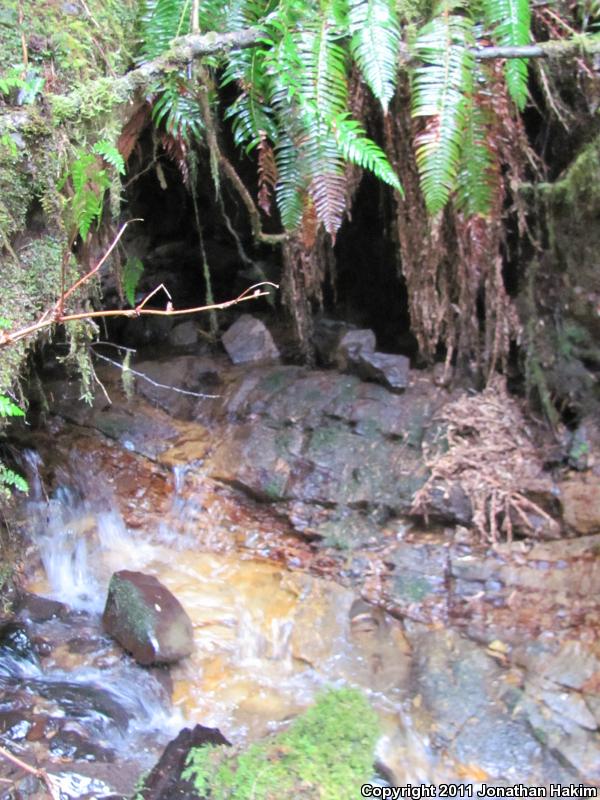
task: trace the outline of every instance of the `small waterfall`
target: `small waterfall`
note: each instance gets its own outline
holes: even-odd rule
[[[47,507],[48,521],[43,531],[38,534],[39,551],[50,588],[51,596],[66,603],[74,609],[95,612],[102,611],[110,571],[128,566],[135,568],[145,564],[152,556],[152,546],[136,540],[128,530],[119,514],[115,511],[93,514],[86,511],[85,507],[68,501],[52,500]],[[66,491],[57,496],[70,497]]]
[[[45,499],[45,495],[41,478],[40,471],[42,464],[42,460],[38,452],[31,449],[24,449],[21,454],[21,461],[28,480],[29,488],[29,498],[35,502],[40,502]]]
[[[247,609],[241,608],[238,615],[237,636],[237,662],[246,666],[253,665],[264,665],[266,661],[276,662],[278,670],[286,673],[291,671],[292,665],[291,639],[293,627],[293,620],[286,618],[275,618],[271,619],[269,635],[262,632],[262,619],[260,615],[254,615]]]
[[[286,671],[291,670],[292,664],[292,657],[291,640],[293,628],[293,621],[290,619],[273,619],[271,624],[272,646],[272,658],[280,662],[282,668]]]
[[[88,544],[85,538],[78,536],[68,526],[46,537],[40,547],[40,553],[53,597],[78,610],[101,611],[102,601],[99,584],[89,568]]]

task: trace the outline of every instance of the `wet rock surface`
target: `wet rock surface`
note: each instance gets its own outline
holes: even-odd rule
[[[267,327],[259,320],[250,315],[244,314],[226,331],[222,338],[223,344],[231,360],[235,364],[276,360],[279,358],[279,352]]]
[[[104,629],[119,642],[142,665],[164,664],[175,663],[193,652],[193,634],[191,621],[179,602],[164,585],[153,576],[127,570],[121,570],[113,575],[110,582],[103,620]]]
[[[182,779],[181,775],[186,765],[186,760],[191,748],[209,745],[230,745],[227,740],[218,729],[208,728],[197,724],[193,729],[184,728],[178,735],[167,747],[158,762],[144,781],[141,797],[145,800],[198,800],[198,794],[191,781]]]
[[[356,370],[361,378],[365,380],[372,380],[380,383],[393,392],[402,392],[409,386],[409,360],[406,356],[371,352],[361,349],[356,359]]]
[[[88,497],[100,470],[107,478],[111,500],[131,528],[144,532],[168,517],[172,534],[203,549],[236,549],[306,573],[306,580],[293,584],[293,594],[304,599],[270,646],[271,659],[285,641],[296,671],[324,663],[341,618],[354,651],[361,653],[363,668],[337,653],[335,675],[395,698],[377,755],[384,775],[396,783],[463,780],[494,785],[600,782],[600,652],[596,638],[600,620],[600,540],[585,493],[595,488],[589,470],[570,474],[560,484],[565,521],[580,537],[487,544],[476,540],[468,528],[472,511],[459,483],[440,483],[438,504],[429,526],[409,515],[413,496],[429,476],[424,454],[429,443],[442,433],[435,417],[452,394],[425,375],[411,372],[406,390],[399,394],[354,375],[282,365],[230,366],[225,359],[201,354],[138,364],[154,381],[198,391],[209,374],[219,396],[211,400],[184,396],[139,380],[137,397],[129,402],[103,373],[115,403],[80,411],[75,400],[58,392],[54,432],[46,447],[62,465],[48,469],[47,482],[66,480]],[[202,624],[232,631],[234,616],[224,607],[219,614],[211,608]],[[207,692],[223,681],[223,661],[204,664]],[[160,772],[159,791],[174,791],[177,758]],[[77,644],[69,655],[103,661],[102,640],[84,656]],[[3,729],[22,736],[13,708],[7,708]],[[186,507],[185,522],[174,517],[173,492]],[[272,720],[287,718],[279,701],[270,697]],[[311,580],[315,574],[335,579],[327,592]],[[42,725],[32,713],[33,726],[21,739],[28,743]],[[65,747],[76,746],[77,728],[65,731]],[[261,698],[243,699],[248,715],[255,712]],[[44,658],[29,635],[34,662]],[[108,707],[99,712],[119,727]],[[93,525],[85,527],[87,537],[97,536]],[[43,625],[59,624],[52,614]],[[57,440],[69,455],[57,453]],[[52,642],[45,628],[37,633]]]

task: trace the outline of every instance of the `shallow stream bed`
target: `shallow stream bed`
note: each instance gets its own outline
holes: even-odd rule
[[[274,367],[260,375],[273,394],[249,400],[258,378],[222,367],[224,399],[216,410],[175,413],[139,397],[128,399],[103,375],[114,402],[84,409],[66,383],[53,386],[54,409],[44,429],[30,437],[36,448],[26,457],[32,494],[15,523],[30,540],[25,577],[29,591],[67,604],[45,611],[29,597],[11,634],[0,648],[0,735],[13,752],[56,773],[87,775],[64,791],[65,798],[132,795],[136,779],[152,767],[165,745],[184,726],[216,726],[233,744],[243,744],[283,728],[327,686],[355,686],[363,690],[380,716],[381,732],[373,769],[394,785],[455,782],[473,785],[600,784],[600,653],[598,647],[598,536],[491,548],[472,542],[461,526],[420,528],[401,514],[369,513],[367,501],[350,502],[342,481],[339,509],[333,501],[334,482],[357,447],[365,489],[376,499],[394,489],[385,474],[383,490],[376,484],[384,458],[398,459],[398,434],[387,438],[351,421],[341,434],[341,414],[376,413],[377,424],[399,426],[411,401],[413,417],[423,419],[425,388],[401,398],[335,375]],[[101,615],[111,574],[124,568],[155,575],[181,602],[193,622],[195,653],[169,669],[141,667],[102,631]],[[344,394],[335,410],[335,431],[330,430],[331,410],[320,420],[316,409],[328,392]],[[306,492],[297,498],[268,494],[282,476]],[[7,784],[22,778],[16,767],[1,765]],[[406,454],[419,469],[414,446],[407,438]],[[317,400],[306,406],[307,381]]]

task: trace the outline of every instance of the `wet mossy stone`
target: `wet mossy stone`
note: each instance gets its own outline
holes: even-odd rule
[[[104,629],[125,648],[141,665],[167,664],[176,662],[193,652],[193,629],[189,617],[179,602],[169,590],[153,576],[133,571],[123,570],[112,574],[103,619]]]

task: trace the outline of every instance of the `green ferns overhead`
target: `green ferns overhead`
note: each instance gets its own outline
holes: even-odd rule
[[[258,148],[260,163],[272,162],[271,176],[281,222],[286,230],[296,230],[313,213],[334,238],[347,208],[347,162],[368,170],[401,193],[400,180],[380,147],[367,134],[361,120],[354,118],[349,88],[352,71],[356,71],[386,114],[395,92],[402,43],[400,5],[394,0],[272,0],[202,1],[198,21],[191,21],[192,0],[145,0],[141,17],[141,63],[157,57],[167,49],[172,39],[193,30],[231,32],[254,27],[262,33],[258,46],[204,61],[203,74],[236,95],[223,115],[231,124],[235,143],[248,154]],[[464,212],[486,215],[489,211],[493,192],[493,152],[487,147],[488,113],[481,110],[483,72],[474,82],[476,33],[485,23],[496,45],[520,46],[529,42],[530,15],[529,0],[442,0],[411,42],[417,64],[413,73],[413,116],[426,118],[415,143],[423,193],[430,213],[438,213],[453,195]],[[188,144],[205,136],[207,121],[198,98],[192,65],[187,70],[173,71],[155,88],[154,119],[168,134]],[[505,68],[507,89],[520,110],[527,99],[527,65],[524,59],[508,59]],[[267,190],[259,175],[262,208],[268,212]],[[219,108],[215,96],[211,98],[212,114]]]
[[[486,95],[499,89],[487,87],[487,74],[476,64],[474,49],[483,21],[489,26],[496,44],[509,47],[519,47],[530,43],[530,15],[529,0],[485,0],[467,3],[463,0],[441,0],[431,20],[419,32],[414,45],[415,53],[423,63],[413,71],[412,116],[428,118],[425,127],[416,137],[416,152],[423,192],[428,210],[434,214],[442,210],[451,196],[456,192],[458,205],[470,215],[488,216],[497,187],[495,167],[497,155],[490,137],[490,110]],[[520,111],[524,108],[527,98],[527,60],[508,58],[504,68],[507,90]]]
[[[433,213],[441,211],[455,186],[460,164],[463,133],[468,120],[468,97],[472,91],[472,77],[474,66],[474,57],[470,49],[473,43],[470,21],[465,16],[459,15],[450,0],[445,0],[439,12],[421,31],[415,45],[416,52],[425,64],[415,70],[413,85],[413,115],[428,117],[426,129],[417,136],[417,158],[423,191],[429,210]]]
[[[395,89],[400,28],[394,0],[322,0],[318,5],[304,0],[284,0],[260,3],[255,0],[232,0],[227,4],[213,2],[201,3],[200,30],[236,30],[254,26],[262,30],[261,44],[256,48],[230,53],[219,76],[222,87],[234,83],[239,93],[224,115],[231,123],[236,144],[249,153],[266,142],[273,149],[277,174],[275,190],[281,221],[288,231],[298,228],[307,209],[313,208],[327,231],[334,237],[346,208],[345,164],[349,161],[369,170],[400,192],[400,182],[381,148],[367,136],[360,123],[352,118],[348,90],[350,70],[354,62],[385,111]],[[191,4],[185,0],[146,0],[142,16],[142,60],[148,60],[164,50],[173,36],[190,31],[189,13]],[[157,121],[164,120],[167,131],[172,131],[176,102],[169,106],[168,86],[157,92]],[[199,138],[200,128],[189,126],[189,131]],[[186,90],[180,89],[179,106]]]
[[[508,46],[523,46],[530,43],[530,36],[531,14],[529,0],[485,0],[484,9],[486,21],[494,31],[494,37],[499,45]],[[508,90],[520,110],[524,109],[527,98],[527,59],[507,59],[505,67],[505,74]]]

